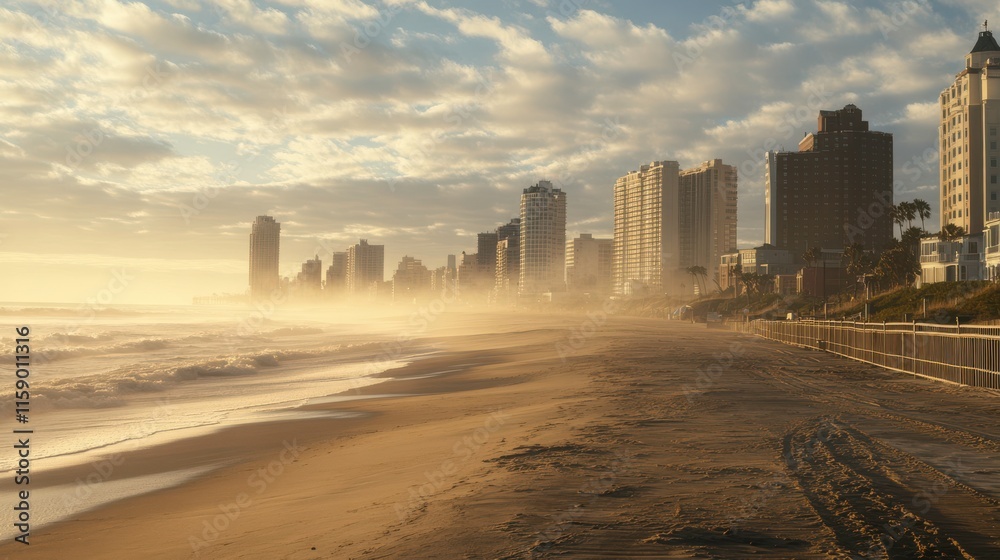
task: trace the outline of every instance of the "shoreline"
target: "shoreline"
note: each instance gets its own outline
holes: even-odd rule
[[[129,501],[172,491],[270,457],[275,449],[289,449],[288,439],[281,439],[281,446],[277,445],[279,435],[295,433],[293,440],[298,446],[308,446],[333,438],[350,438],[367,431],[365,425],[384,412],[365,409],[373,401],[389,401],[434,393],[433,388],[440,380],[496,359],[478,352],[453,352],[434,348],[441,342],[430,337],[420,340],[391,360],[409,362],[365,377],[382,381],[315,398],[280,412],[304,417],[254,421],[220,427],[184,438],[115,453],[96,452],[93,460],[40,471],[44,473],[44,486],[34,486],[32,490],[42,493],[61,487],[75,485],[75,494],[68,501],[90,500],[93,486],[159,476],[169,476],[183,470],[198,470],[194,476],[150,490],[123,496],[42,525],[34,520],[31,532],[39,539],[82,516],[96,513]],[[14,496],[15,486],[5,480],[0,491]],[[375,354],[357,362],[364,365]],[[316,413],[329,413],[328,417],[315,417]],[[164,469],[165,463],[177,467]]]
[[[897,529],[894,553],[907,551],[910,543],[951,554],[950,534],[977,558],[1000,550],[995,461],[1000,442],[982,438],[980,427],[995,422],[997,396],[920,381],[832,356],[722,330],[656,320],[612,317],[575,343],[585,316],[490,317],[500,323],[493,334],[448,327],[469,317],[446,318],[427,338],[443,352],[384,374],[391,380],[358,390],[359,396],[390,396],[308,405],[309,409],[363,413],[355,418],[289,421],[242,427],[127,460],[116,473],[138,472],[142,464],[175,465],[220,453],[243,460],[174,487],[118,501],[33,532],[31,549],[9,542],[0,553],[18,557],[314,559],[325,558],[589,558],[618,555],[670,558],[821,558],[865,553],[887,542],[881,533],[901,522],[912,494],[946,479],[955,481],[915,523]],[[950,456],[969,468],[958,473],[942,461]],[[849,516],[829,516],[827,511],[849,511]]]

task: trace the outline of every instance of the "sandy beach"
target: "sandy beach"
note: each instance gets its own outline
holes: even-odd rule
[[[106,480],[126,480],[156,470],[220,465],[188,483],[94,508],[70,520],[31,531],[31,546],[7,542],[0,555],[9,558],[238,558],[243,559],[406,558],[1000,558],[1000,394],[943,384],[882,370],[834,356],[697,325],[649,319],[571,315],[478,315],[448,312],[409,345],[435,352],[387,375],[391,380],[349,392],[346,399],[311,406],[338,415],[242,426],[117,457]],[[95,464],[38,474],[39,485],[70,484],[95,472]]]

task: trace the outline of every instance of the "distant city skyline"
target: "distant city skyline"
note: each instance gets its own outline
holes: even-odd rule
[[[246,283],[246,234],[253,216],[269,214],[282,224],[281,276],[294,277],[306,261],[368,238],[385,244],[390,264],[412,254],[432,268],[444,263],[447,254],[476,250],[476,233],[516,215],[516,196],[525,186],[547,178],[571,199],[566,235],[612,236],[612,186],[615,179],[642,162],[673,159],[686,169],[712,157],[734,165],[740,175],[738,247],[755,246],[763,242],[764,151],[793,148],[802,134],[814,130],[815,112],[853,103],[863,107],[873,129],[895,134],[895,200],[926,199],[939,212],[938,128],[941,91],[952,85],[985,20],[1000,21],[995,2],[799,2],[601,3],[524,0],[508,3],[438,2],[254,2],[245,9],[174,0],[51,3],[17,0],[0,8],[5,66],[0,134],[0,190],[18,203],[5,209],[0,227],[0,266],[19,272],[0,279],[5,300],[85,302],[123,270],[133,279],[112,303],[187,302],[195,295],[242,291]]]

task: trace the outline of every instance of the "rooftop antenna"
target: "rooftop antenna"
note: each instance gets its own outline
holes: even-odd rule
[[[988,20],[984,20],[984,30],[988,32],[989,31],[988,26]]]

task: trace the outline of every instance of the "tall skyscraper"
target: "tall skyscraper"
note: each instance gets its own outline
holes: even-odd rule
[[[507,297],[517,293],[520,272],[520,218],[513,218],[507,223],[497,228],[496,232],[498,240],[496,254],[496,287],[497,291]]]
[[[384,281],[384,245],[369,245],[367,240],[361,239],[359,243],[349,248],[347,254],[347,284],[349,292],[353,295],[363,296],[368,295],[373,283]]]
[[[1000,46],[988,29],[981,32],[971,52],[965,56],[965,69],[958,74],[953,84],[940,94],[941,119],[939,128],[940,186],[940,226],[953,223],[973,234],[982,233],[987,213],[1000,211],[1000,168],[998,164],[1000,153],[998,149],[1000,122]]]
[[[679,164],[675,161],[655,161],[618,179],[614,186],[614,228],[612,274],[613,292],[620,295],[627,295],[644,291],[678,293],[683,278],[678,273],[680,258],[678,227],[678,184]]]
[[[558,290],[563,287],[566,234],[566,195],[562,190],[554,188],[550,181],[539,181],[539,183],[523,190],[520,206],[520,271],[519,294],[534,294]]]
[[[301,269],[296,279],[300,289],[305,294],[313,296],[319,294],[322,288],[322,279],[323,275],[321,258],[320,260],[317,254],[314,259],[308,260],[302,264]]]
[[[571,291],[601,293],[607,293],[611,290],[613,239],[596,239],[590,234],[585,233],[574,239],[568,241],[566,249],[566,278],[567,288]]]
[[[272,296],[273,291],[279,286],[279,261],[280,223],[276,222],[272,216],[258,216],[253,223],[250,238],[249,273],[250,294],[252,299],[265,299]]]
[[[479,233],[477,237],[477,257],[479,266],[491,276],[494,274],[496,265],[496,249],[498,238],[497,232],[488,232],[486,233]]]
[[[808,134],[799,142],[799,152],[768,152],[766,156],[765,219],[765,242],[790,251],[797,260],[811,247],[837,250],[856,242],[861,243],[867,250],[882,251],[893,238],[893,225],[887,214],[893,202],[893,139],[890,133],[870,131],[868,122],[862,119],[862,111],[852,103],[840,110],[819,112],[817,133]]]
[[[405,301],[409,298],[425,295],[431,289],[431,274],[419,259],[404,255],[398,265],[392,280],[393,299],[399,301]]]
[[[333,252],[331,255],[331,263],[326,272],[326,282],[325,291],[330,295],[342,293],[346,290],[347,284],[347,252]]]
[[[678,230],[680,254],[679,264],[681,268],[700,266],[705,268],[711,286],[711,279],[716,279],[721,256],[735,251],[737,247],[737,171],[734,166],[726,165],[718,158],[704,163],[697,167],[681,171],[679,175],[678,189],[679,203]]]

